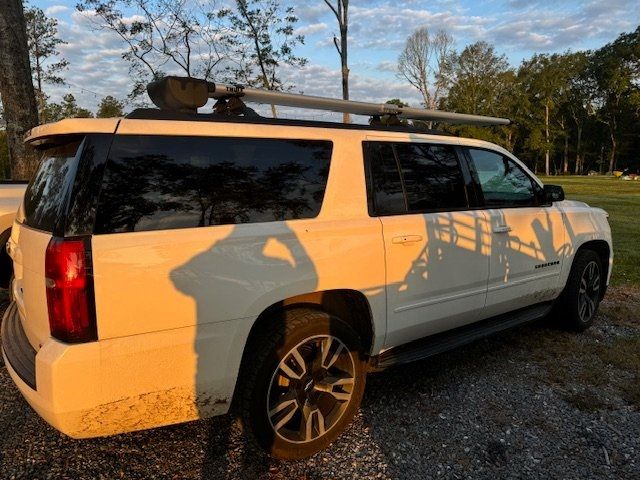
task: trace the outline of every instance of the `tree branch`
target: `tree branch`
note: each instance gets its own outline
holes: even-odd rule
[[[334,45],[339,55],[342,56],[341,48],[340,48],[338,40],[336,36],[334,34],[333,41]]]
[[[340,14],[339,14],[337,9],[328,1],[330,0],[324,0],[325,4],[332,10],[337,19],[340,24],[341,21]],[[339,3],[340,5],[340,0]]]

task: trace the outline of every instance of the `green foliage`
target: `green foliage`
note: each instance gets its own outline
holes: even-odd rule
[[[504,88],[503,77],[509,70],[509,66],[505,56],[497,54],[493,46],[485,42],[481,41],[468,46],[458,55],[454,55],[452,62],[453,84],[450,88],[446,104],[448,108],[474,114],[494,114],[498,105],[497,98],[500,94],[500,90]]]
[[[485,42],[478,42],[468,46],[459,54],[453,55],[451,60],[452,82],[448,96],[441,104],[444,109],[452,111],[517,119],[529,107],[516,80],[515,72],[510,68],[504,55],[498,55],[493,46]],[[498,127],[493,129],[465,125],[461,126],[443,126],[444,129],[463,136],[470,136],[497,143],[509,149],[513,148],[517,130],[516,126]]]
[[[35,85],[37,103],[40,117],[46,101],[46,95],[43,89],[43,84],[51,84],[60,85],[65,83],[61,74],[68,68],[69,62],[65,59],[60,57],[59,46],[67,43],[58,38],[58,23],[56,19],[47,17],[41,8],[33,7],[25,10],[25,16],[27,39],[32,75]]]
[[[105,96],[101,101],[98,107],[98,110],[96,114],[96,118],[107,118],[120,117],[124,116],[124,103],[118,100],[112,96]]]
[[[384,103],[389,104],[391,104],[396,105],[400,107],[409,107],[409,104],[405,102],[400,99],[396,98],[388,100]]]
[[[92,118],[93,114],[88,110],[78,106],[75,97],[71,94],[66,94],[63,98],[62,102],[58,103],[47,103],[45,104],[41,115],[42,123],[47,123],[56,121],[67,118]]]
[[[282,8],[278,0],[236,0],[234,9],[225,9],[218,13],[219,18],[226,19],[229,23],[232,30],[240,37],[239,48],[235,49],[234,54],[239,66],[232,69],[235,78],[248,85],[255,86],[271,90],[286,90],[292,88],[284,83],[279,74],[279,68],[283,65],[298,67],[306,65],[308,59],[294,55],[294,48],[298,45],[304,43],[304,36],[296,34],[294,28],[298,20],[293,7]]]
[[[615,41],[594,52],[588,71],[594,87],[594,102],[597,106],[600,121],[605,124],[609,132],[611,145],[610,154],[609,169],[613,171],[616,167],[616,153],[630,124],[626,122],[622,126],[620,120],[626,114],[635,113],[636,124],[638,119],[638,111],[637,106],[640,95],[640,26],[634,32],[621,34]]]
[[[494,142],[512,151],[535,169],[545,164],[545,155],[549,156],[551,172],[585,173],[591,169],[606,172],[617,165],[619,169],[629,168],[631,172],[640,172],[640,57],[640,27],[633,32],[622,34],[613,42],[595,51],[567,52],[560,54],[537,54],[523,61],[517,69],[510,67],[504,56],[497,53],[492,45],[485,42],[477,42],[452,55],[450,59],[451,76],[448,95],[440,101],[439,108],[451,111],[510,118],[514,123],[505,127],[485,127],[438,125],[440,129],[464,136],[469,136]]]
[[[407,125],[408,121],[403,118],[399,118],[394,115],[379,115],[381,116],[370,117],[369,122],[372,126],[377,124],[386,126],[403,125]],[[409,104],[397,98],[395,98],[387,101],[384,103],[389,104],[396,105],[400,107],[408,107]],[[419,125],[424,128],[429,128],[424,125]],[[417,124],[414,120],[413,125]]]

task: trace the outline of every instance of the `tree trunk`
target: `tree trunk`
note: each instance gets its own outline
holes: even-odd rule
[[[582,164],[581,153],[581,143],[582,127],[578,125],[577,130],[577,138],[576,151],[576,155],[575,174],[581,174],[582,172],[582,167],[581,162]]]
[[[569,171],[568,148],[569,140],[568,135],[566,134],[565,133],[564,146],[564,158],[563,173],[568,175]]]
[[[350,72],[348,66],[348,10],[349,0],[344,0],[338,3],[338,8],[343,7],[339,13],[340,17],[339,19],[340,37],[341,76],[342,74],[342,91],[344,100],[349,100],[349,74]],[[343,123],[351,123],[350,113],[345,112],[343,115]]]
[[[550,174],[550,162],[549,139],[549,106],[547,101],[545,104],[545,139],[546,143],[545,148],[545,173],[548,177]]]
[[[349,74],[350,72],[348,66],[348,46],[347,35],[348,26],[345,22],[340,28],[341,34],[341,62],[342,84],[342,92],[344,100],[349,100]],[[351,123],[350,114],[345,112],[343,116],[343,123]],[[344,13],[344,20],[346,23],[346,10]]]
[[[611,151],[610,155],[609,172],[613,173],[614,170],[616,166],[616,157],[615,159],[616,153],[616,145],[617,147],[615,136],[613,130],[611,132]]]
[[[38,123],[38,114],[30,67],[25,21],[22,3],[20,0],[0,0],[0,94],[4,108],[11,174],[14,179],[30,179],[36,171],[38,164],[36,152],[26,146],[23,142],[24,134]]]

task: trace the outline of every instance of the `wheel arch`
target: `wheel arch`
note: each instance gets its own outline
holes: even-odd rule
[[[375,328],[373,314],[369,303],[364,294],[360,291],[348,289],[336,289],[316,292],[311,292],[290,297],[277,302],[264,309],[253,323],[245,340],[235,385],[232,404],[237,406],[238,384],[242,382],[248,367],[247,360],[250,356],[251,349],[261,335],[267,332],[274,322],[286,323],[288,311],[298,308],[311,308],[336,316],[351,326],[361,338],[365,353],[370,354],[375,342]]]
[[[595,252],[599,257],[601,265],[604,270],[603,275],[605,279],[609,278],[611,251],[611,245],[605,240],[591,240],[581,244],[576,251],[576,255],[574,255],[572,263],[574,262],[578,252],[585,250],[590,250]],[[604,282],[602,287],[601,298],[604,297],[608,284],[608,282]]]
[[[286,315],[286,311],[295,308],[311,308],[320,310],[337,317],[352,327],[360,337],[366,352],[370,352],[374,342],[375,328],[371,307],[365,295],[360,291],[348,289],[337,289],[306,293],[287,298],[273,304],[262,311],[251,327],[246,344],[249,345],[252,339],[270,325],[270,320],[277,316]]]

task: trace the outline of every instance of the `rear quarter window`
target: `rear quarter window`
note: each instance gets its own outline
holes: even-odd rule
[[[315,217],[319,214],[326,187],[333,143],[326,141],[211,137],[128,136],[115,136],[107,163],[96,218],[95,233],[113,233],[199,227],[215,225],[277,221]]]
[[[453,146],[423,143],[393,142],[364,142],[365,161],[369,177],[367,185],[369,212],[371,216],[383,216],[461,210],[468,208],[469,204],[463,174]]]
[[[78,161],[78,154],[84,139],[79,137],[60,145],[45,149],[42,154],[41,161],[37,173],[26,189],[23,206],[23,224],[47,232],[54,232],[60,228],[64,228],[64,212],[74,180]]]

